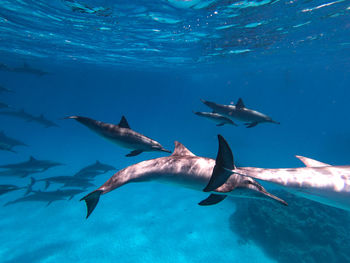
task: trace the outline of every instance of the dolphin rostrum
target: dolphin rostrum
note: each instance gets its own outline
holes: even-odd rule
[[[87,218],[96,206],[101,195],[107,193],[128,183],[135,182],[144,182],[154,180],[168,184],[172,184],[200,191],[211,192],[210,196],[198,204],[203,205],[213,205],[225,199],[227,195],[234,196],[274,200],[286,205],[284,201],[277,197],[267,192],[260,184],[250,177],[236,173],[236,168],[233,161],[233,155],[227,143],[223,137],[219,134],[219,150],[216,160],[195,155],[179,142],[175,142],[175,150],[171,156],[148,160],[130,166],[116,173],[98,189],[85,196],[80,200],[85,200],[87,207]],[[216,185],[222,186],[219,189]]]
[[[227,105],[219,104],[201,99],[202,102],[213,110],[214,113],[218,113],[240,121],[245,122],[246,127],[249,128],[253,127],[260,123],[267,122],[275,123],[276,124],[280,124],[280,123],[273,120],[268,116],[257,111],[246,108],[241,98],[239,98],[239,99],[235,106],[233,105]]]
[[[217,113],[207,112],[192,112],[195,114],[201,117],[203,117],[213,121],[218,124],[215,126],[222,126],[226,124],[230,124],[235,126],[239,126],[235,123],[229,118]]]
[[[125,117],[123,116],[119,124],[117,125],[106,123],[100,121],[94,120],[90,118],[78,116],[65,117],[68,119],[74,119],[87,127],[99,135],[125,148],[132,149],[130,153],[126,155],[128,157],[137,155],[143,152],[156,151],[171,152],[167,150],[159,143],[131,129]]]
[[[334,166],[301,156],[295,156],[300,159],[307,167],[274,169],[269,169],[250,167],[245,167],[237,168],[239,173],[264,182],[273,184],[281,187],[285,190],[296,195],[330,206],[336,207],[345,210],[350,211],[350,166]]]

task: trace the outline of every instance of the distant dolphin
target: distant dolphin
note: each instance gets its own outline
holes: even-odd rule
[[[42,125],[46,128],[53,127],[60,127],[57,124],[51,121],[46,118],[45,118],[43,114],[42,114],[38,117],[34,117],[34,116],[29,120],[35,122]]]
[[[2,195],[9,192],[22,189],[27,188],[25,187],[19,187],[15,185],[0,185],[0,195]]]
[[[23,178],[27,176],[32,173],[34,172],[30,171],[20,170],[7,169],[9,170],[1,171],[0,172],[0,177],[19,177]]]
[[[31,156],[28,161],[13,164],[1,165],[0,164],[0,168],[4,168],[11,169],[28,173],[32,173],[43,172],[52,167],[62,165],[61,163],[51,161],[47,160],[38,160]]]
[[[0,102],[0,103],[0,109],[12,108],[7,104],[2,102]]]
[[[201,117],[204,117],[212,121],[213,121],[218,124],[215,126],[222,126],[226,124],[230,124],[235,126],[239,126],[235,123],[229,118],[217,113],[207,112],[197,112],[193,111],[193,113]]]
[[[0,111],[0,115],[3,115],[18,118],[28,121],[33,120],[31,119],[35,118],[34,116],[24,111],[24,109],[22,109],[18,111]]]
[[[0,93],[6,93],[4,92],[9,93],[14,93],[14,91],[5,87],[0,85]],[[1,69],[1,65],[0,67]]]
[[[246,123],[244,124],[249,128],[253,127],[260,123],[267,122],[275,123],[276,124],[280,124],[280,123],[273,120],[268,116],[257,111],[246,108],[241,98],[240,97],[236,105],[225,105],[219,104],[201,99],[202,102],[213,110],[213,112],[219,113],[227,116],[231,118],[239,120]]]
[[[132,149],[130,153],[126,155],[128,157],[137,155],[143,152],[157,151],[161,151],[171,153],[171,151],[164,149],[161,144],[139,133],[132,130],[129,125],[125,117],[123,116],[119,124],[115,125],[91,119],[86,117],[76,116],[70,116],[65,119],[74,119],[90,129],[99,135],[125,148]]]
[[[16,153],[13,149],[13,147],[20,146],[27,146],[27,145],[20,141],[7,136],[3,131],[0,131],[0,150],[4,150]]]
[[[64,185],[63,187],[73,186],[75,187],[80,186],[85,189],[86,185],[93,186],[95,186],[94,185],[90,183],[89,179],[73,176],[54,176],[52,177],[48,177],[40,179],[33,179],[35,178],[31,177],[31,182],[30,186],[32,186],[37,182],[45,182],[45,190],[49,187],[51,183],[65,184]]]
[[[196,156],[180,143],[175,141],[175,150],[171,156],[144,161],[130,166],[116,173],[98,189],[85,196],[80,200],[85,200],[87,207],[87,218],[91,214],[98,202],[101,195],[107,193],[128,183],[137,182],[145,182],[153,180],[163,183],[176,185],[200,191],[212,192],[208,198],[198,203],[201,205],[213,205],[225,199],[227,195],[251,198],[256,198],[274,200],[286,205],[284,201],[277,197],[267,192],[260,184],[250,177],[241,175],[235,172],[235,167],[231,150],[223,137],[219,134],[219,148],[216,160]],[[224,187],[216,187],[216,184],[220,186],[224,183]]]
[[[22,197],[12,201],[10,201],[4,204],[4,206],[22,202],[31,202],[36,201],[43,202],[47,202],[47,206],[51,204],[52,202],[60,200],[66,200],[66,196],[62,196],[50,194],[44,194],[44,192],[40,192],[42,193],[37,193]]]
[[[101,162],[97,160],[96,162],[83,168],[74,175],[74,176],[79,177],[84,177],[89,178],[96,177],[96,176],[107,172],[112,170],[116,170],[116,168],[110,165],[102,163]]]
[[[26,63],[24,63],[22,67],[12,68],[9,71],[13,72],[24,73],[36,75],[41,76],[48,74],[48,72],[43,71],[39,69],[34,68],[30,66]]]

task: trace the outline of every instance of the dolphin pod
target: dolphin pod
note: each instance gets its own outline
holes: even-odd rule
[[[272,118],[264,114],[254,110],[246,108],[245,104],[240,97],[236,105],[227,105],[219,104],[201,99],[204,104],[213,110],[213,113],[221,114],[230,118],[236,119],[240,121],[244,122],[247,128],[251,128],[256,126],[257,124],[267,122],[278,124],[280,124],[279,122],[272,120]]]
[[[195,155],[179,142],[175,142],[175,149],[172,155],[155,159],[144,161],[130,166],[117,172],[99,188],[82,198],[86,202],[88,218],[96,206],[101,195],[109,192],[126,184],[134,182],[145,182],[153,180],[163,183],[177,185],[199,191],[211,192],[209,197],[199,203],[199,205],[213,205],[218,203],[225,199],[227,195],[233,196],[272,200],[287,205],[285,201],[271,194],[253,178],[235,172],[235,167],[231,150],[224,138],[218,134],[219,144],[219,148],[216,160]]]

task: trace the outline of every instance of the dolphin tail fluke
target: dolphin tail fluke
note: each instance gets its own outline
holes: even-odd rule
[[[24,195],[26,196],[27,195],[33,191],[32,188],[32,187],[36,182],[36,180],[32,177],[31,176],[31,181],[27,187],[27,190]]]
[[[218,135],[219,144],[219,148],[216,160],[216,163],[214,167],[212,175],[208,184],[203,190],[204,192],[208,192],[212,191],[216,189],[225,183],[230,176],[230,175],[234,173],[235,172],[231,171],[235,169],[232,151],[231,150],[228,144],[224,138],[220,135]]]
[[[98,203],[100,196],[101,195],[103,191],[101,190],[96,190],[83,197],[80,201],[84,200],[86,204],[87,208],[87,214],[86,219],[88,218],[95,208]]]
[[[201,206],[204,206],[213,205],[218,203],[224,200],[227,196],[228,195],[211,194],[210,193],[209,197],[203,200],[199,203],[197,203]]]

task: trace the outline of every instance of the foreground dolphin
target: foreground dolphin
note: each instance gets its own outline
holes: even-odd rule
[[[249,128],[253,127],[260,123],[267,122],[275,123],[276,124],[280,124],[280,123],[273,120],[268,116],[257,111],[246,108],[244,104],[242,99],[240,98],[235,106],[233,105],[225,105],[219,104],[201,99],[202,102],[213,110],[214,113],[217,113],[225,115],[231,118],[236,119],[240,121],[244,122],[248,129]]]
[[[273,169],[269,169],[249,167],[243,167],[236,169],[239,173],[268,183],[272,183],[281,187],[285,190],[296,195],[324,204],[345,210],[350,211],[350,166],[333,166],[308,158],[301,156],[297,156],[307,167],[295,168]]]
[[[81,199],[86,201],[87,209],[87,218],[96,206],[99,200],[100,196],[128,183],[135,182],[144,182],[152,180],[158,181],[162,183],[177,185],[195,190],[208,192],[212,191],[208,198],[198,203],[201,205],[211,205],[221,202],[227,195],[234,196],[274,200],[286,205],[284,201],[269,193],[257,182],[253,179],[236,173],[232,153],[227,143],[223,137],[219,134],[219,150],[216,160],[208,158],[196,156],[186,148],[180,142],[175,142],[175,150],[171,156],[148,160],[130,166],[120,171],[115,174],[99,188]],[[219,189],[216,185],[222,186]]]
[[[215,126],[222,126],[226,124],[230,124],[235,126],[239,126],[230,119],[229,118],[217,113],[207,112],[192,112],[198,116],[206,118],[213,121],[218,124]]]
[[[96,133],[105,138],[125,148],[132,149],[130,153],[126,155],[128,157],[137,155],[143,152],[156,151],[160,151],[167,152],[171,153],[171,151],[164,149],[161,144],[143,135],[132,130],[129,125],[125,117],[123,116],[119,124],[115,125],[91,119],[86,117],[76,116],[70,116],[65,119],[74,119],[87,127]]]

